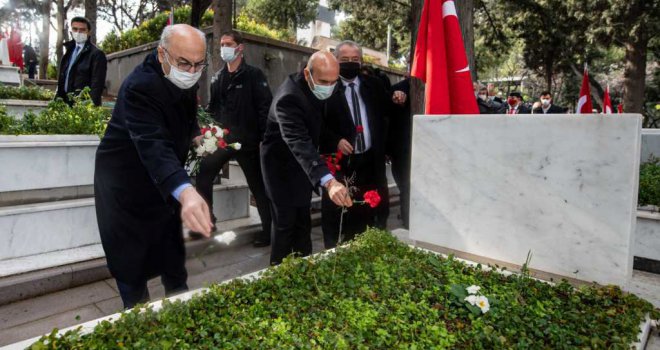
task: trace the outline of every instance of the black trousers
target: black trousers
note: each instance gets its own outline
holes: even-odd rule
[[[410,180],[411,158],[411,154],[409,153],[398,154],[394,154],[391,156],[392,170],[392,174],[399,190],[400,194],[400,202],[401,219],[405,228],[409,229],[410,189]]]
[[[272,209],[273,225],[271,239],[271,254],[270,261],[271,265],[279,265],[285,257],[292,253],[302,256],[307,256],[312,253],[310,205],[299,207],[280,206],[273,204]]]
[[[116,280],[119,292],[125,309],[133,308],[136,304],[148,302],[150,298],[146,280],[137,284],[130,284]],[[184,266],[180,270],[164,272],[161,276],[161,282],[165,288],[166,296],[171,296],[188,290],[187,282],[187,272]]]
[[[245,150],[237,151],[230,149],[219,149],[214,153],[203,158],[196,180],[196,186],[198,191],[206,200],[212,212],[213,204],[213,181],[225,164],[233,157],[235,157],[245,175],[249,188],[255,199],[262,226],[262,231],[256,234],[255,240],[264,241],[270,240],[271,230],[271,204],[266,194],[262,175],[260,159],[260,152],[258,148],[253,150]]]
[[[344,242],[353,239],[355,235],[364,232],[368,226],[385,228],[386,223],[389,212],[389,198],[386,185],[383,189],[382,184],[377,184],[377,179],[381,178],[384,174],[377,174],[373,152],[369,151],[362,154],[355,154],[342,160],[342,171],[336,174],[337,179],[345,183],[344,179],[349,178],[349,185],[351,189],[353,200],[362,201],[364,193],[371,190],[377,190],[382,199],[378,207],[372,208],[367,204],[356,204],[346,210],[342,217],[342,208],[334,204],[324,188],[322,195],[322,227],[325,249],[335,248],[339,241],[340,227],[341,222],[341,241]]]

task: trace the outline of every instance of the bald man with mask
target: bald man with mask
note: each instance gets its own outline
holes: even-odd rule
[[[277,90],[270,108],[263,142],[261,148],[261,158],[264,180],[267,193],[272,202],[271,264],[276,265],[291,253],[306,256],[312,252],[310,206],[312,191],[317,191],[321,185],[327,190],[330,199],[339,206],[352,207],[352,202],[346,188],[333,177],[318,152],[325,100],[331,96],[339,77],[339,67],[336,59],[330,52],[316,52],[310,58],[305,68],[302,72],[289,76]]]
[[[187,290],[187,272],[185,268],[185,251],[182,234],[182,224],[208,237],[212,228],[208,205],[192,186],[184,166],[191,142],[199,132],[196,116],[197,106],[197,82],[206,66],[206,39],[202,32],[184,23],[165,27],[158,47],[125,79],[119,91],[113,114],[96,154],[94,185],[96,210],[100,234],[109,269],[116,281],[125,309],[149,300],[147,281],[159,275],[168,295]]]

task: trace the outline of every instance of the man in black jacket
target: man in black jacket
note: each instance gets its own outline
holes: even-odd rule
[[[196,116],[197,106],[197,81],[206,65],[206,41],[203,32],[184,24],[178,24],[165,27],[157,52],[151,53],[126,79],[121,86],[111,120],[96,153],[94,184],[96,211],[101,239],[110,272],[116,280],[124,306],[128,308],[149,299],[147,280],[160,275],[167,295],[186,290],[185,251],[182,234],[182,224],[209,237],[211,229],[210,213],[205,201],[192,186],[184,166],[193,137],[199,133]]]
[[[68,98],[68,93],[73,93],[77,94],[86,87],[90,87],[90,96],[95,105],[100,106],[102,101],[101,97],[105,86],[106,73],[107,69],[107,60],[104,52],[91,43],[89,36],[91,29],[91,24],[85,17],[74,17],[71,21],[71,28],[73,39],[63,45],[67,50],[61,61],[59,72],[58,85],[56,96],[61,98],[68,103],[72,103]]]
[[[253,241],[255,248],[270,245],[271,219],[270,202],[266,195],[261,170],[259,144],[262,140],[266,125],[266,121],[272,97],[266,77],[261,70],[246,63],[243,56],[244,46],[243,39],[240,33],[232,30],[223,33],[220,40],[221,57],[227,63],[213,78],[210,89],[210,101],[207,110],[223,128],[229,129],[229,134],[224,137],[227,143],[239,142],[242,148],[237,151],[233,149],[220,149],[202,160],[196,182],[198,190],[206,200],[213,214],[213,180],[230,158],[235,157],[244,172],[248,185],[255,199],[262,225],[262,231],[256,234]]]
[[[566,109],[562,107],[553,104],[551,92],[547,91],[543,91],[540,95],[541,106],[533,110],[533,114],[566,114]]]
[[[340,152],[344,155],[338,172],[341,178],[357,189],[353,196],[360,201],[366,191],[377,190],[382,200],[376,208],[372,208],[368,205],[355,206],[345,213],[342,228],[342,240],[348,240],[365,230],[368,225],[385,228],[389,210],[389,201],[385,163],[385,141],[387,130],[387,123],[394,106],[389,93],[378,78],[359,74],[362,62],[362,50],[354,41],[343,41],[337,45],[334,52],[339,62],[341,79],[336,92],[328,101],[327,113],[322,133],[321,154]],[[333,203],[324,190],[322,201],[322,225],[325,248],[331,248],[337,246],[342,209]]]
[[[289,76],[278,89],[270,109],[264,139],[261,148],[261,159],[264,179],[267,193],[272,202],[273,221],[271,255],[270,262],[274,265],[279,264],[287,255],[294,253],[306,256],[312,252],[310,207],[312,192],[320,185],[325,187],[333,201],[338,205],[349,207],[353,204],[346,188],[333,177],[317,150],[320,138],[325,100],[331,95],[338,79],[339,68],[336,60],[331,53],[318,51],[311,56],[303,72]]]
[[[409,95],[410,93],[410,78],[406,77],[405,79],[392,86],[394,107],[388,126],[389,130],[387,140],[387,153],[390,157],[392,174],[399,190],[400,198],[400,212],[402,223],[405,228],[409,228],[410,186],[411,152],[412,144],[412,120]]]

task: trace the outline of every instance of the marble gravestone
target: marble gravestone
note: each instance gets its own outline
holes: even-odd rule
[[[456,252],[521,266],[531,250],[532,256],[529,268],[585,281],[626,286],[632,274],[642,117],[638,115],[629,114],[616,116],[580,115],[508,116],[504,115],[472,116],[414,116],[411,181],[410,238]]]

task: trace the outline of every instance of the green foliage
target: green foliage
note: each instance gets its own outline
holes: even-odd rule
[[[625,349],[636,340],[640,323],[648,312],[657,317],[651,304],[612,286],[575,288],[564,282],[554,286],[522,276],[509,276],[468,266],[452,258],[445,259],[434,254],[410,248],[385,231],[369,230],[347,247],[341,247],[327,257],[315,256],[308,259],[288,258],[279,267],[269,269],[257,281],[235,280],[223,285],[212,285],[208,292],[184,302],[165,302],[160,311],[134,309],[113,322],[103,321],[91,334],[80,335],[78,329],[57,337],[55,331],[33,345],[31,349],[99,349],[122,348],[145,349],[447,349],[562,349],[572,348]],[[467,308],[452,305],[451,285],[480,285],[492,301],[490,311],[476,316]]]
[[[169,17],[169,12],[159,14],[153,18],[142,23],[139,27],[127,30],[122,33],[118,33],[114,30],[106,36],[104,40],[100,45],[103,51],[107,54],[154,42],[159,40],[163,29],[166,25]],[[287,31],[282,31],[272,30],[267,27],[244,15],[237,16],[237,29],[249,33],[281,40],[291,41],[292,37],[291,33]],[[174,13],[175,23],[188,23],[190,16],[191,10],[189,6],[183,6],[175,9]],[[200,23],[200,27],[207,27],[212,25],[213,21],[213,10],[207,10],[203,15]]]
[[[54,80],[58,80],[58,68],[56,62],[50,62],[47,67],[47,79]]]
[[[51,100],[55,97],[55,93],[53,91],[36,86],[25,86],[17,87],[5,85],[0,83],[0,99],[9,99],[32,100]]]
[[[93,104],[89,95],[89,88],[85,88],[78,97],[72,94],[70,96],[74,101],[73,106],[70,106],[58,98],[48,104],[47,108],[37,115],[31,112],[26,113],[21,120],[13,118],[0,111],[0,134],[95,134],[102,136],[110,116],[110,112],[106,109],[102,107],[98,107]]]
[[[317,14],[318,1],[312,0],[249,0],[246,5],[243,13],[261,23],[264,23],[271,28],[281,30],[289,30],[295,33],[296,29],[306,27],[310,21],[314,20]]]
[[[640,166],[639,190],[638,201],[639,205],[654,205],[660,207],[660,158],[654,158],[649,162],[645,163]]]

